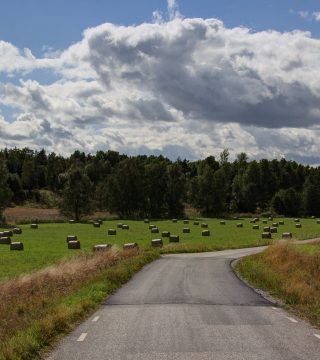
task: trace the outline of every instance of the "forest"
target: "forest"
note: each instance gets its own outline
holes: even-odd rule
[[[0,214],[1,218],[6,207],[31,203],[44,207],[58,207],[61,213],[78,219],[95,211],[108,211],[121,217],[132,218],[150,217],[155,218],[163,218],[183,216],[186,205],[196,209],[201,215],[211,217],[237,213],[252,213],[259,214],[266,212],[289,216],[320,216],[320,168],[312,167],[283,159],[251,161],[245,153],[238,154],[233,162],[229,160],[229,150],[224,150],[218,157],[210,156],[202,160],[192,161],[179,159],[172,161],[162,156],[129,156],[113,151],[99,151],[93,155],[78,151],[67,157],[44,151],[36,151],[26,148],[20,149],[16,148],[10,149],[6,148],[0,151]]]

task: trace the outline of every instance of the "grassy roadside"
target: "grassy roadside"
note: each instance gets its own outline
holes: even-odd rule
[[[293,245],[286,243],[280,243],[270,247],[262,253],[246,257],[239,261],[236,265],[235,270],[253,286],[266,292],[278,299],[284,304],[284,307],[292,311],[301,317],[306,319],[315,326],[320,327],[320,253],[318,250],[320,244],[314,245]]]
[[[158,258],[160,254],[156,251],[126,252],[114,250],[107,253],[93,254],[82,254],[75,258],[63,261],[56,265],[0,284],[0,317],[1,321],[0,334],[0,360],[23,359],[27,360],[41,358],[41,353],[57,340],[61,336],[67,333],[86,317],[95,310],[104,299],[127,281],[146,264]]]

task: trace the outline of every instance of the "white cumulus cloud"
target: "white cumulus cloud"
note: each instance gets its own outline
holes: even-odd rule
[[[165,21],[160,17],[153,23],[146,23],[135,26],[120,26],[108,23],[84,31],[82,40],[66,49],[37,58],[28,50],[19,50],[12,44],[0,42],[0,73],[17,78],[25,76],[23,81],[3,81],[0,85],[0,107],[12,108],[18,115],[12,120],[1,117],[0,140],[8,146],[45,146],[50,150],[67,153],[77,148],[88,151],[110,148],[131,153],[164,153],[172,158],[178,155],[196,158],[219,152],[226,147],[235,152],[245,151],[252,157],[271,157],[286,154],[292,158],[311,160],[318,157],[320,146],[318,141],[320,125],[320,40],[311,37],[309,33],[298,31],[284,33],[273,31],[252,32],[244,27],[227,28],[218,19],[190,19],[180,17],[175,1],[168,1],[168,11],[171,21]],[[42,84],[32,79],[32,71],[44,68],[57,76],[51,84]]]

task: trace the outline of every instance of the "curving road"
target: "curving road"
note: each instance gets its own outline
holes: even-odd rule
[[[250,254],[260,252],[264,248],[252,248],[211,253],[167,255],[147,266],[115,294],[89,319],[63,340],[49,356],[47,360],[116,360],[120,359],[141,360],[147,359],[156,360],[170,359],[175,360],[205,360],[209,359],[220,360],[320,360],[320,332],[270,303],[245,285],[234,275],[230,267],[231,260]]]

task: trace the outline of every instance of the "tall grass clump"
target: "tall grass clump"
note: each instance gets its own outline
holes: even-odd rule
[[[320,252],[315,252],[309,253],[305,251],[300,251],[297,245],[291,245],[287,243],[280,243],[270,247],[262,253],[243,258],[236,266],[236,270],[254,286],[266,291],[277,298],[281,300],[284,306],[291,309],[301,316],[307,319],[316,326],[320,326]],[[309,245],[300,245],[304,247]]]
[[[116,249],[106,252],[98,252],[93,254],[83,253],[79,256],[63,261],[55,265],[30,274],[22,276],[0,283],[0,359],[33,359],[40,358],[42,350],[54,342],[60,335],[68,332],[81,320],[91,312],[110,294],[130,279],[132,275],[142,268],[145,264],[151,262],[159,256],[157,251],[141,252],[135,250],[123,252]]]

